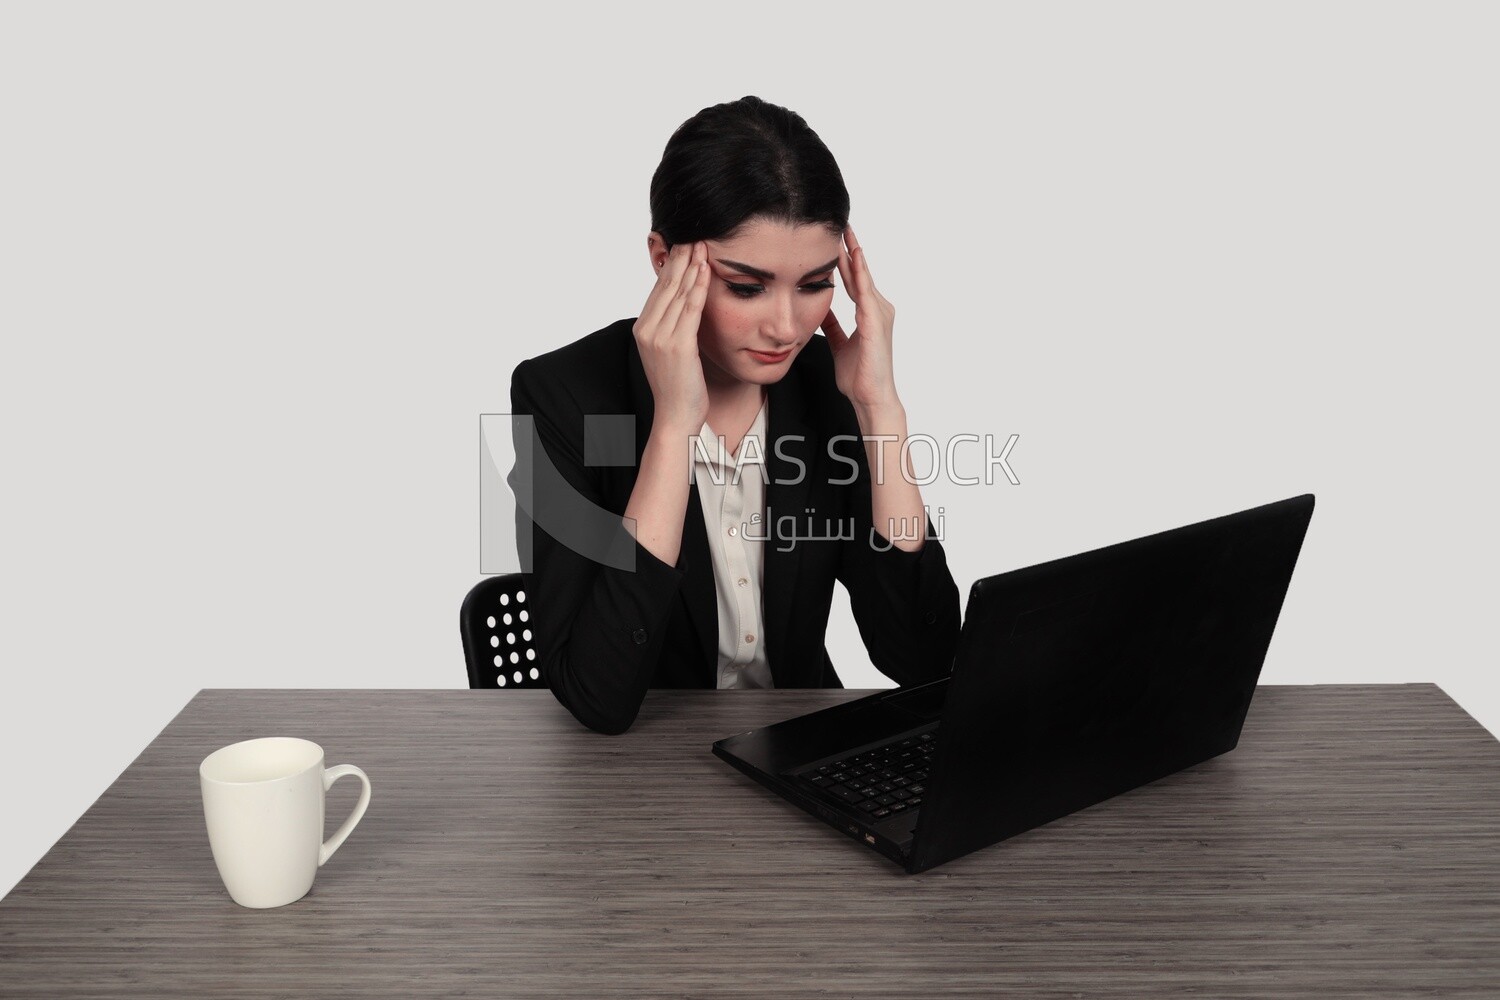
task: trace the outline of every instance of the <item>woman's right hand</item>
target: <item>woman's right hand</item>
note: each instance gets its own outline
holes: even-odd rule
[[[632,330],[654,398],[654,422],[693,434],[699,431],[708,413],[708,399],[697,336],[709,282],[705,243],[674,245]]]

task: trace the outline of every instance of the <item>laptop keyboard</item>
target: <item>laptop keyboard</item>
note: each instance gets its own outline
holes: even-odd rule
[[[935,728],[845,757],[802,772],[797,776],[802,783],[815,789],[819,795],[850,806],[876,820],[919,807],[925,790],[925,784],[938,740]]]

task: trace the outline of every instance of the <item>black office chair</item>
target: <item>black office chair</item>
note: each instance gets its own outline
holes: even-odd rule
[[[534,623],[521,573],[487,577],[472,588],[461,603],[460,628],[471,689],[518,688],[544,688],[533,631]]]

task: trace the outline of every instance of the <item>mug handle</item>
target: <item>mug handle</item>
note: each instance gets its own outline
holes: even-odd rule
[[[359,778],[363,786],[360,797],[350,816],[333,836],[321,845],[318,863],[319,867],[325,864],[342,844],[362,818],[368,806],[371,795],[370,781],[364,771],[353,765],[338,765],[324,771],[323,781],[325,793],[339,778],[352,775]]]

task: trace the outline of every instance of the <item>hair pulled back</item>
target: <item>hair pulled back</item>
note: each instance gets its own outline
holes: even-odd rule
[[[735,101],[705,108],[679,126],[669,139],[650,185],[651,228],[671,246],[707,239],[731,240],[748,220],[759,219],[793,225],[822,225],[841,236],[848,223],[849,196],[837,163],[828,148],[799,114],[751,95]]]

